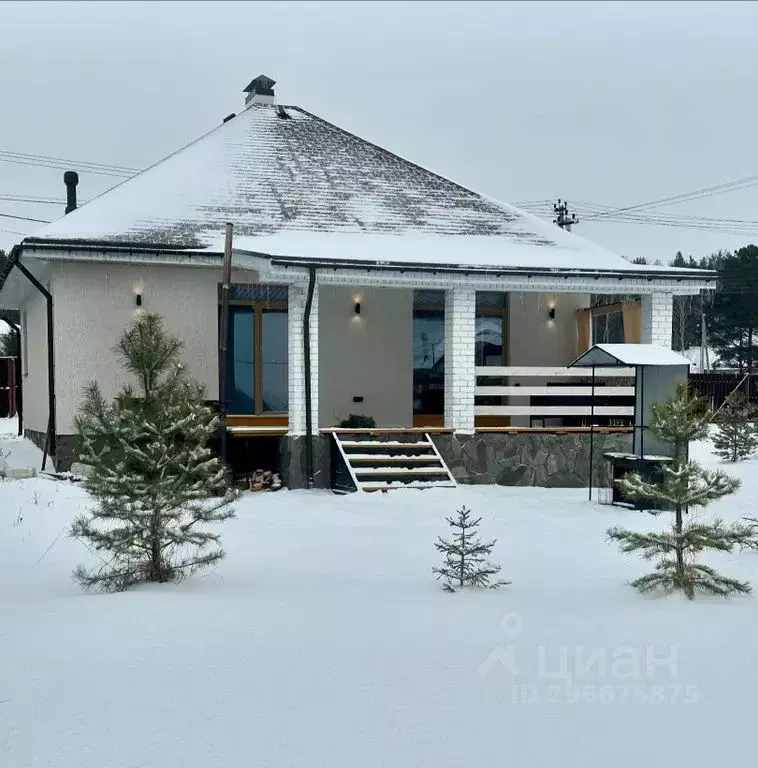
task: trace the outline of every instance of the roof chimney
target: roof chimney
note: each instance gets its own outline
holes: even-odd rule
[[[250,83],[244,90],[247,95],[245,101],[245,105],[256,104],[274,104],[275,102],[273,86],[275,85],[275,81],[264,75],[260,75],[254,79]]]
[[[77,208],[77,195],[76,188],[79,182],[79,178],[77,172],[73,171],[66,171],[63,178],[67,193],[67,202],[65,212],[66,215]]]

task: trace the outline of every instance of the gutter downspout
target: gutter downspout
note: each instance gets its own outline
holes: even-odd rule
[[[313,436],[313,420],[311,396],[311,365],[310,334],[310,320],[316,277],[316,267],[311,264],[308,268],[309,274],[309,282],[303,321],[304,368],[305,378],[305,388],[306,444],[305,448],[307,484],[310,490],[314,485],[314,469],[312,440]]]
[[[12,264],[11,269],[16,266],[46,300],[47,318],[48,386],[48,433],[42,463],[41,472],[45,470],[48,454],[52,458],[56,456],[56,406],[55,383],[54,352],[53,299],[52,295],[28,269],[20,261],[21,248],[17,245],[13,249],[11,253]]]

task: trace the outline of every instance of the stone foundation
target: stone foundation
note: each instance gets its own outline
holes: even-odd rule
[[[590,435],[586,433],[570,433],[524,432],[515,434],[499,433],[482,433],[466,436],[448,434],[432,435],[432,439],[458,482],[465,484],[493,484],[511,486],[570,487],[587,487],[590,468]],[[607,484],[607,469],[603,454],[607,452],[630,452],[632,447],[632,435],[627,432],[593,435],[593,450],[594,460],[593,483],[597,488]]]

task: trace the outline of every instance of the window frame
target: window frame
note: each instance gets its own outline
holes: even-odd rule
[[[229,414],[227,418],[229,424],[235,423],[240,424],[246,420],[254,421],[260,424],[265,420],[270,421],[271,425],[286,424],[288,419],[288,411],[263,411],[263,312],[268,311],[275,311],[288,313],[288,300],[238,299],[229,299],[229,306],[243,306],[251,309],[253,322],[253,358],[255,362],[253,372],[253,381],[254,414]]]

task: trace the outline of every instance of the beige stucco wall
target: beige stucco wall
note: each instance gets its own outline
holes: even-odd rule
[[[564,367],[577,356],[578,342],[577,310],[589,306],[589,294],[563,293],[513,292],[509,295],[509,341],[508,366]],[[509,384],[538,385],[543,382],[534,378],[510,377]],[[529,426],[529,417],[511,417],[511,426]],[[509,405],[528,405],[528,398],[509,397]],[[555,309],[555,320],[549,320],[548,312],[552,305]]]
[[[47,362],[48,358],[47,343],[47,310],[45,298],[37,290],[32,290],[22,310],[21,320],[22,326],[22,387],[24,428],[45,433],[48,423],[48,403]],[[50,289],[50,284],[43,276],[42,281],[46,288]]]
[[[111,398],[127,379],[112,348],[135,315],[135,290],[141,287],[144,310],[157,312],[165,318],[167,329],[181,338],[185,345],[183,357],[192,375],[206,387],[208,399],[217,398],[217,288],[221,271],[212,268],[73,263],[56,264],[53,280],[55,314],[56,386],[58,394],[58,434],[73,433],[73,418],[81,401],[82,388],[93,379],[99,383],[106,397]],[[255,282],[255,272],[233,273],[235,282]]]
[[[412,393],[413,371],[412,343],[413,293],[408,289],[356,288],[325,285],[319,288],[319,426],[333,426],[352,413],[374,417],[378,426],[412,426]],[[361,314],[356,317],[354,310],[354,297],[361,297]],[[363,396],[364,403],[353,403],[353,396]]]
[[[589,294],[561,293],[512,292],[509,296],[509,347],[508,364],[512,366],[565,366],[577,356],[577,333],[576,310],[589,305]],[[548,313],[550,306],[555,306],[555,320],[549,322]]]

